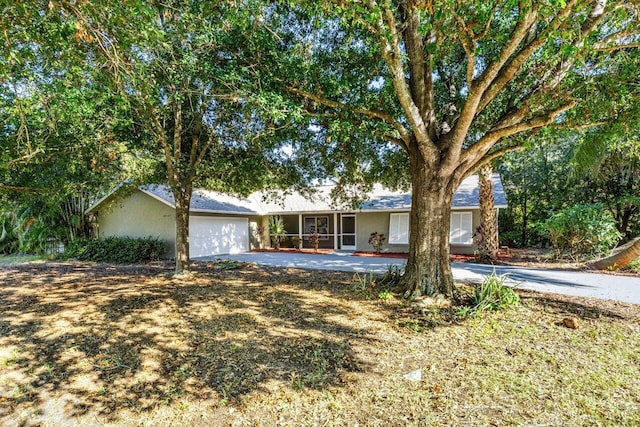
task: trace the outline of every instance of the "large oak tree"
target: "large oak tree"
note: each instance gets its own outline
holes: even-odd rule
[[[577,0],[516,1],[392,0],[337,0],[314,3],[290,1],[295,7],[282,34],[282,46],[289,52],[287,91],[300,99],[326,137],[325,147],[337,147],[341,143],[331,141],[332,134],[353,135],[341,150],[334,149],[333,153],[350,153],[360,157],[359,163],[345,158],[346,171],[355,171],[363,175],[389,159],[397,169],[404,155],[404,169],[410,177],[412,196],[410,223],[410,254],[403,280],[406,297],[436,294],[453,295],[453,282],[449,260],[449,229],[452,197],[460,182],[482,166],[510,151],[517,149],[536,131],[563,120],[569,110],[581,102],[589,103],[588,87],[611,70],[618,54],[636,54],[640,39],[637,1]]]
[[[297,172],[273,149],[278,142],[277,138],[264,138],[276,132],[273,123],[284,115],[279,96],[261,90],[253,79],[257,70],[251,59],[262,51],[260,39],[269,30],[261,24],[261,15],[264,11],[262,2],[245,2],[241,8],[233,1],[172,0],[164,2],[139,1],[104,1],[100,3],[61,1],[56,7],[75,24],[75,37],[87,53],[86,61],[104,72],[138,118],[138,125],[148,137],[148,143],[143,148],[165,166],[163,181],[167,182],[175,199],[176,222],[176,275],[190,271],[189,244],[189,209],[194,183],[224,192],[243,193],[268,185],[275,186]]]

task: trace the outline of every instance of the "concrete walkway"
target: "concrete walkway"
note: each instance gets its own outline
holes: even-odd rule
[[[457,280],[480,283],[484,276],[491,274],[495,270],[498,275],[507,275],[506,284],[535,291],[585,297],[614,300],[640,305],[640,279],[632,277],[570,271],[538,269],[465,263],[452,263],[453,276]],[[403,266],[407,260],[394,258],[370,257],[353,256],[349,253],[311,254],[284,252],[252,252],[241,254],[199,259],[208,260],[221,258],[255,263],[265,265],[309,269],[383,273],[387,271],[389,265]]]

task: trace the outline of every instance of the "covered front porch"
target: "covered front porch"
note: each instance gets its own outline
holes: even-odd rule
[[[294,243],[296,240],[300,242],[300,247],[304,249],[314,249],[313,244],[313,234],[318,233],[318,249],[326,249],[356,251],[356,213],[342,213],[330,212],[332,213],[304,213],[277,215],[282,219],[286,233],[280,244],[281,247],[290,248],[296,247]],[[270,230],[269,234],[270,238],[269,244],[273,247],[273,235]]]

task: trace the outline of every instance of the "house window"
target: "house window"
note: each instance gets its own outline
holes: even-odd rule
[[[472,212],[455,212],[451,214],[450,237],[450,243],[455,244],[473,244],[472,216]]]
[[[409,244],[409,213],[391,213],[390,216],[389,234],[389,238],[388,242],[391,244]]]
[[[325,240],[329,238],[328,235],[328,227],[329,221],[328,216],[324,216],[320,217],[304,217],[304,233],[306,234],[305,239],[309,239],[308,235],[315,233],[320,233],[320,240]]]

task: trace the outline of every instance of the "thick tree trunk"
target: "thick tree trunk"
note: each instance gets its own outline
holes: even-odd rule
[[[490,166],[486,166],[481,168],[478,174],[479,178],[480,225],[477,231],[476,240],[478,247],[478,257],[481,261],[485,261],[489,262],[497,259],[499,245],[498,238],[497,219],[491,177],[492,179],[492,170]]]
[[[616,217],[616,222],[617,222],[616,226],[619,232],[626,238],[630,238],[630,230],[629,228],[630,220],[635,210],[631,207],[627,207],[622,209],[622,213]]]
[[[640,236],[628,244],[626,248],[615,254],[595,262],[591,264],[591,267],[600,270],[609,270],[611,269],[616,270],[624,267],[640,256]]]
[[[450,218],[452,197],[456,187],[453,182],[444,180],[428,169],[420,157],[416,155],[411,157],[412,179],[412,205],[410,217],[409,247],[409,257],[401,285],[401,290],[406,298],[416,298],[422,296],[444,295],[449,298],[453,296],[454,285],[449,256],[450,251],[449,243]]]
[[[175,274],[182,275],[190,273],[191,267],[189,252],[189,210],[192,193],[191,187],[186,188],[177,188],[173,189],[175,203],[176,239],[176,251]]]
[[[527,225],[528,220],[527,209],[527,191],[526,184],[523,177],[523,184],[524,192],[523,196],[522,215],[522,221],[521,242],[521,246],[526,248],[527,244],[527,229],[528,223]]]

